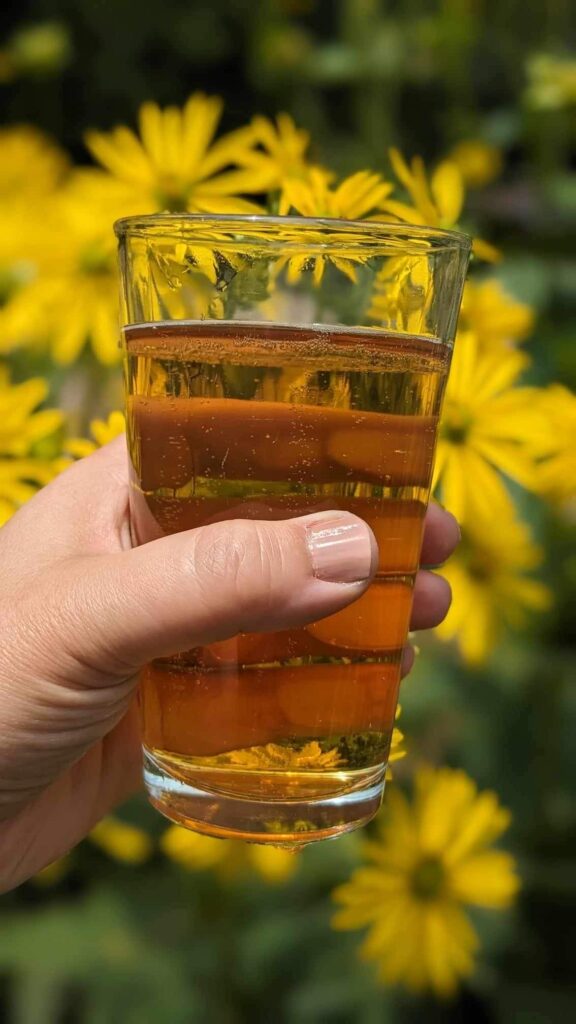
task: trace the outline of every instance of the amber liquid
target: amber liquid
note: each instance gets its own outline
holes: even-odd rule
[[[435,340],[387,334],[380,331],[289,327],[265,324],[203,322],[138,325],[125,329],[129,443],[133,473],[131,505],[133,535],[136,543],[227,519],[281,519],[329,509],[351,510],[370,524],[377,538],[380,555],[378,573],[368,592],[346,609],[303,628],[237,636],[154,662],[142,673],[141,698],[144,748],[166,775],[213,794],[203,821],[183,812],[172,816],[216,835],[279,836],[286,842],[307,831],[313,838],[351,827],[344,808],[333,818],[314,814],[314,801],[363,790],[383,778],[393,728],[402,654],[407,636],[442,395],[449,364],[449,348]],[[237,823],[222,821],[218,801],[253,801],[250,826],[240,814]],[[272,817],[269,809],[277,799],[283,811]],[[259,821],[258,803],[266,806],[266,820]]]

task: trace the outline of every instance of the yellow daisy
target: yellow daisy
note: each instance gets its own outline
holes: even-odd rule
[[[366,170],[350,175],[337,185],[332,185],[332,175],[320,167],[311,167],[304,179],[288,178],[284,183],[278,212],[282,215],[294,212],[306,217],[333,218],[355,220],[365,219],[381,208],[383,202],[392,190],[392,185],[382,179],[380,175]]]
[[[108,443],[125,432],[126,428],[125,415],[119,411],[112,411],[106,420],[95,419],[90,422],[89,429],[92,438],[70,438],[64,444],[64,452],[75,458],[82,458]]]
[[[424,163],[420,157],[414,157],[409,165],[398,150],[393,148],[389,152],[394,173],[407,192],[412,204],[399,201],[395,199],[384,199],[381,209],[399,221],[436,228],[447,229],[457,227],[464,206],[465,190],[461,171],[455,162],[448,160],[441,162],[428,180]],[[476,255],[484,260],[495,261],[500,258],[499,252],[488,243],[480,239],[473,239],[473,250]]]
[[[150,836],[144,830],[126,823],[112,816],[108,816],[101,820],[89,833],[89,839],[111,857],[126,864],[135,865],[141,864],[151,856],[153,849],[153,844]]]
[[[86,137],[87,146],[94,157],[113,177],[129,186],[141,213],[157,211],[175,211],[235,213],[258,212],[258,207],[244,199],[238,198],[238,193],[260,191],[261,183],[250,168],[237,168],[253,145],[253,130],[249,127],[241,128],[214,141],[224,104],[220,98],[195,93],[188,99],[183,108],[169,107],[163,110],[156,103],[146,102],[139,110],[139,136],[125,126],[120,126],[108,133],[90,131]]]
[[[481,347],[509,348],[511,344],[525,340],[532,331],[534,323],[534,311],[529,305],[519,302],[507,293],[495,277],[479,282],[469,280],[465,285],[458,327],[463,330],[473,330]]]
[[[211,230],[208,235],[212,244],[191,244],[169,240],[151,249],[146,239],[134,240],[131,252],[132,270],[134,277],[146,282],[146,310],[149,319],[198,320],[207,318],[223,319],[225,302],[228,298],[227,289],[218,278],[220,274],[232,273],[232,280],[237,272],[250,267],[250,255],[242,253],[235,247],[233,252],[220,253],[218,247],[218,230]]]
[[[299,771],[315,770],[320,771],[336,769],[344,765],[346,761],[339,754],[336,747],[324,752],[317,741],[310,741],[298,749],[287,747],[272,743],[243,750],[237,750],[221,756],[216,759],[217,764],[223,763],[265,771]],[[213,758],[210,763],[215,763]]]
[[[411,804],[399,789],[392,789],[379,820],[378,838],[363,845],[369,865],[356,870],[349,881],[334,891],[334,899],[343,906],[332,922],[337,929],[371,928],[360,952],[364,958],[377,961],[381,981],[401,984],[416,992],[431,990],[444,999],[453,995],[462,979],[473,973],[479,941],[464,907],[471,905],[501,910],[511,905],[519,886],[513,856],[490,847],[509,825],[510,816],[492,791],[479,792],[474,782],[463,771],[425,768],[416,773],[414,798]]]
[[[279,848],[247,844],[234,840],[221,840],[172,825],[163,834],[160,840],[160,847],[167,857],[186,869],[193,871],[212,869],[224,880],[234,880],[244,874],[254,871],[270,884],[278,884],[284,882],[296,871],[298,864],[296,857],[288,851]]]
[[[55,362],[65,365],[77,359],[88,340],[99,362],[109,365],[119,361],[118,294],[115,241],[111,225],[118,214],[134,212],[123,186],[118,187],[108,176],[96,170],[76,172],[66,187],[52,202],[46,220],[39,230],[38,243],[41,249],[39,274],[16,293],[4,311],[4,347],[41,342],[48,344]]]
[[[440,484],[441,500],[461,522],[491,522],[500,515],[511,511],[511,500],[502,478],[501,472],[526,487],[536,487],[535,465],[531,446],[535,437],[540,437],[543,426],[543,413],[539,399],[542,392],[537,388],[515,386],[528,361],[524,354],[514,349],[504,352],[494,348],[482,350],[475,332],[459,332],[456,342],[439,431],[434,486]]]
[[[491,183],[501,174],[503,167],[503,159],[501,150],[496,146],[481,139],[465,139],[455,145],[449,155],[449,160],[456,164],[461,174],[465,186],[474,189],[483,187]]]
[[[0,129],[0,204],[18,202],[27,202],[43,199],[53,193],[61,183],[68,169],[68,158],[51,139],[38,129],[30,125],[19,125],[14,127]]]
[[[470,522],[463,532],[462,540],[455,554],[440,571],[452,588],[453,602],[446,618],[435,632],[444,641],[455,640],[464,659],[471,664],[480,664],[487,658],[505,630],[511,627],[517,629],[525,626],[530,613],[542,611],[550,606],[551,596],[547,586],[527,574],[539,566],[543,552],[533,542],[526,524],[505,516],[500,516],[484,525]]]
[[[392,186],[378,175],[368,171],[361,171],[350,176],[337,185],[332,185],[332,175],[320,167],[311,167],[304,178],[291,178],[284,181],[279,204],[279,215],[295,213],[305,217],[356,220],[366,219],[381,206],[384,198],[390,193]],[[343,234],[339,255],[314,255],[314,247],[322,243],[322,236],[312,229],[305,234],[299,232],[298,241],[302,243],[302,252],[277,259],[274,272],[276,276],[285,266],[288,283],[295,284],[303,273],[310,271],[314,285],[321,284],[327,264],[332,264],[352,281],[356,281],[356,265],[364,259],[355,253],[346,254],[347,236]]]
[[[539,492],[556,501],[562,502],[576,497],[576,395],[560,384],[553,384],[542,393],[542,406],[546,419],[547,429],[542,439],[541,445],[536,447],[537,453],[545,456],[537,465],[537,488]]]
[[[11,305],[12,298],[37,275],[42,248],[41,244],[42,226],[54,200],[54,195],[68,171],[68,162],[64,153],[42,132],[28,125],[0,129],[0,209],[2,220],[2,229],[0,233],[0,352],[10,350],[12,337],[19,334],[21,326],[16,310]],[[28,309],[25,317],[26,325],[31,321],[32,311]]]
[[[2,230],[0,234],[0,354],[9,353],[12,349],[35,339],[42,333],[43,325],[41,316],[29,304],[24,298],[26,286],[36,279],[38,272],[38,236],[33,234],[35,227],[34,218],[25,207],[11,206],[2,216]]]
[[[63,425],[64,415],[58,410],[38,410],[38,406],[47,398],[48,384],[40,378],[33,378],[19,384],[11,384],[9,374],[5,367],[0,367],[0,525],[4,522],[42,486],[51,480],[58,472],[57,462],[53,459],[55,444],[54,437]]]
[[[430,307],[435,298],[430,266],[426,254],[419,256],[391,257],[384,260],[381,269],[376,273],[373,284],[368,315],[378,328],[387,328],[421,336],[430,336],[429,323]]]
[[[274,121],[262,116],[254,117],[251,123],[254,142],[257,148],[247,149],[238,153],[238,162],[253,172],[255,188],[250,191],[268,191],[280,188],[286,179],[301,177],[307,173],[309,165],[306,159],[306,153],[310,144],[309,132],[298,128],[290,115],[286,113],[279,113]]]

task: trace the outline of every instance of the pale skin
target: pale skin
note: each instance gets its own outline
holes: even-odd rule
[[[0,609],[2,637],[0,645],[0,891],[14,887],[69,850],[106,813],[141,787],[141,757],[135,696],[138,670],[150,659],[244,632],[289,628],[335,612],[360,596],[369,584],[376,565],[376,543],[368,527],[350,513],[332,513],[356,538],[357,565],[350,562],[351,550],[331,557],[329,580],[316,574],[307,539],[317,526],[314,515],[282,522],[239,521],[211,525],[132,548],[130,543],[125,441],[121,438],[73,466],[38,494],[0,530]],[[442,620],[450,606],[450,588],[440,576],[421,568],[416,581],[411,628],[431,628]],[[421,564],[441,564],[456,546],[460,532],[452,515],[433,505],[427,515]],[[414,653],[406,648],[403,671],[410,671]]]

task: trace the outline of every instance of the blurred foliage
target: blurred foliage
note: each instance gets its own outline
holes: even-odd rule
[[[576,1015],[576,848],[574,630],[576,592],[573,401],[565,390],[576,388],[576,12],[566,0],[266,0],[166,0],[162,6],[125,0],[26,0],[17,8],[0,10],[0,95],[5,126],[27,124],[54,137],[78,165],[90,162],[84,133],[135,122],[142,101],[181,105],[195,89],[224,96],[221,131],[231,131],[254,116],[286,110],[311,137],[291,136],[292,158],[328,166],[342,176],[368,168],[388,182],[400,171],[400,200],[427,220],[391,147],[422,156],[433,170],[425,179],[437,224],[459,219],[499,247],[505,258],[495,269],[478,266],[466,296],[461,331],[473,331],[495,391],[470,407],[460,373],[452,381],[443,444],[453,463],[458,432],[474,413],[474,442],[485,463],[506,473],[508,496],[523,524],[505,521],[480,463],[459,472],[469,499],[484,500],[484,515],[497,556],[474,561],[466,544],[447,572],[469,598],[465,622],[489,599],[492,633],[514,614],[514,601],[543,605],[545,592],[553,595],[549,608],[492,647],[492,638],[466,668],[457,649],[437,638],[419,640],[422,651],[403,691],[403,725],[409,756],[396,767],[393,786],[407,787],[419,762],[459,767],[497,794],[513,815],[512,842],[524,884],[513,915],[480,912],[472,919],[484,950],[476,974],[449,1004],[409,997],[375,983],[375,972],[357,960],[358,936],[332,930],[331,889],[348,882],[364,857],[359,835],[308,850],[288,867],[265,863],[250,851],[187,848],[142,801],[133,802],[65,859],[4,899],[0,927],[0,1014],[7,1024],[82,1024],[277,1021],[289,1024],[425,1024],[480,1023],[556,1024]],[[55,326],[54,341],[38,340],[38,324],[25,320],[35,344],[9,353],[0,381],[0,457],[0,509],[5,518],[63,463],[120,432],[120,388],[105,323],[114,271],[104,229],[113,216],[111,191],[103,210],[94,178],[76,184],[65,211],[69,226],[51,255],[49,285],[38,295]],[[21,232],[20,200],[46,211],[67,170],[66,160],[41,135],[25,131],[0,165],[3,220],[0,245],[0,351],[31,309],[11,302],[21,289],[40,286],[48,218],[40,217],[30,242],[32,261],[14,259]],[[54,310],[54,294],[77,292],[78,277],[71,278],[72,253],[81,253],[83,274],[97,272],[98,284],[77,295],[85,321]],[[530,459],[512,484],[510,444],[530,445]],[[497,377],[506,360],[516,360],[521,388]],[[551,457],[550,439],[565,442],[557,461],[539,476],[539,460]],[[513,435],[493,418],[495,400],[514,426]],[[546,399],[538,408],[549,428],[535,422],[534,388]],[[507,393],[525,392],[522,409],[507,406]],[[525,578],[542,551],[540,582]],[[323,201],[343,187],[324,181]],[[462,187],[470,189],[465,209],[456,201]],[[270,151],[261,122],[259,152]],[[545,488],[553,500],[544,504],[534,495]],[[314,199],[295,189],[296,204]],[[98,321],[90,351],[83,344]],[[63,449],[64,412],[70,436]]]

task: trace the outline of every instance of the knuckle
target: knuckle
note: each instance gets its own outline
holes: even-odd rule
[[[238,613],[241,617],[245,609],[252,615],[260,609],[264,612],[270,605],[273,596],[276,578],[281,575],[284,561],[281,544],[272,524],[236,520],[220,525],[215,530],[200,530],[194,554],[194,571],[206,592],[215,586],[231,588],[235,599],[238,603]]]
[[[213,529],[207,529],[199,531],[194,552],[194,567],[196,572],[209,579],[223,580],[227,581],[236,578],[247,559],[247,536],[242,524],[231,522]]]

